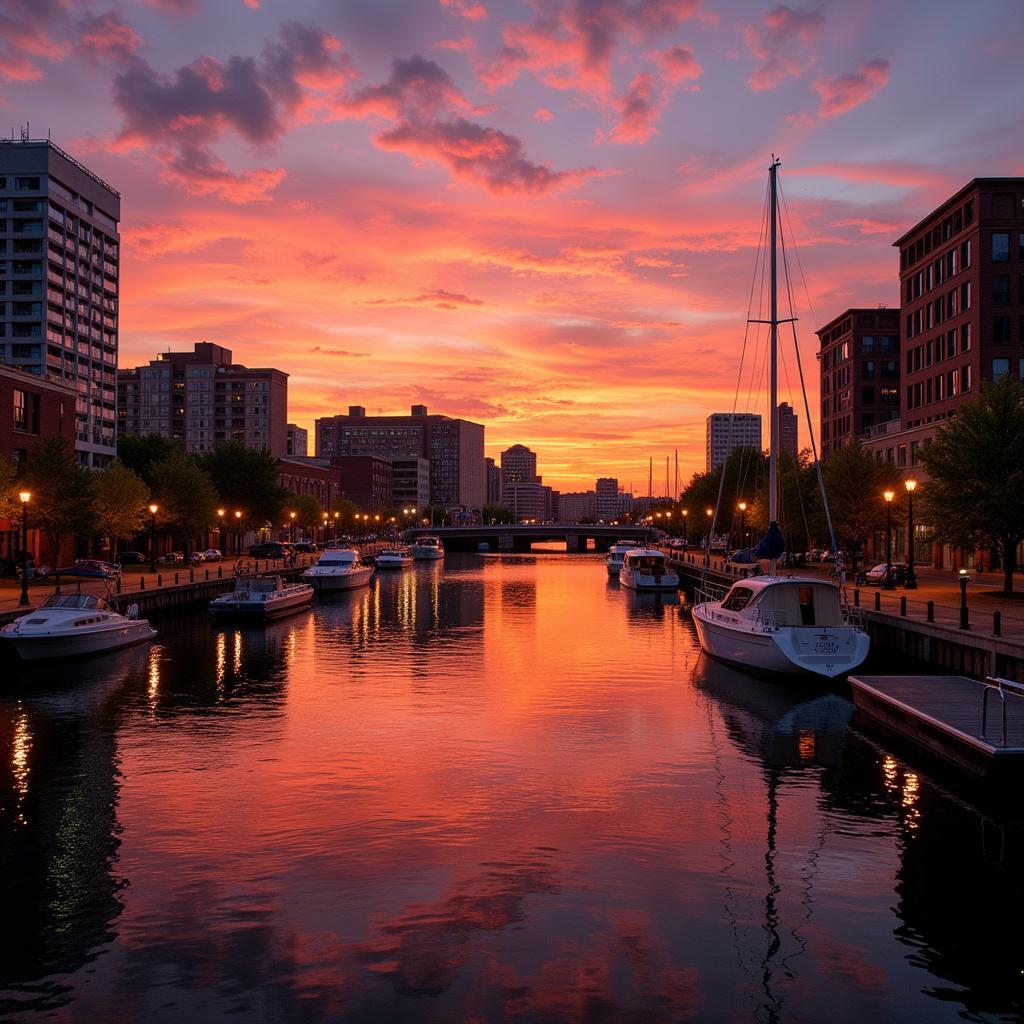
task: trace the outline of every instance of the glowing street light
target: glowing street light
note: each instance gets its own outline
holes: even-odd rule
[[[883,587],[888,590],[895,589],[895,583],[893,579],[892,556],[892,504],[896,493],[892,490],[884,490],[883,495],[887,509],[886,561],[886,577]]]
[[[28,588],[27,518],[27,512],[32,493],[26,490],[18,492],[22,507],[22,525],[21,536],[22,558],[21,591],[19,601],[20,606],[29,605]]]
[[[908,565],[905,583],[905,589],[916,589],[917,585],[914,564],[914,531],[913,508],[913,495],[916,489],[918,481],[913,478],[906,478],[904,482],[908,497]]]
[[[155,518],[159,508],[158,504],[153,503],[148,506],[151,515],[150,532],[150,574],[156,573],[156,554],[155,531]]]

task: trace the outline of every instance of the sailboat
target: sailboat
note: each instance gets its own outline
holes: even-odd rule
[[[840,586],[821,578],[777,575],[777,560],[786,547],[778,522],[778,468],[780,443],[777,369],[779,323],[777,285],[778,169],[780,161],[774,157],[769,171],[770,261],[770,321],[769,379],[770,397],[769,527],[758,546],[733,553],[732,562],[753,565],[767,558],[769,565],[768,574],[740,579],[722,596],[714,599],[706,586],[697,592],[700,599],[691,612],[702,649],[709,655],[751,671],[817,676],[829,679],[844,675],[860,666],[868,655],[869,637],[861,625],[855,621],[842,589],[842,565],[838,563]],[[837,551],[826,500],[825,505],[833,551]]]

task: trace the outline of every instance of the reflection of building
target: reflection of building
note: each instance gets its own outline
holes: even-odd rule
[[[761,415],[752,413],[715,413],[708,416],[706,422],[706,468],[709,472],[724,465],[733,451],[739,448],[754,448],[761,451]]]
[[[119,431],[131,435],[157,434],[180,441],[187,452],[207,452],[221,441],[239,441],[252,448],[265,448],[280,458],[287,453],[287,373],[271,368],[249,368],[232,362],[232,351],[210,342],[195,343],[193,352],[163,352],[146,366],[118,371]]]
[[[9,237],[0,243],[0,294],[10,301],[0,303],[0,360],[41,377],[61,380],[76,391],[74,435],[75,447],[83,464],[103,465],[115,456],[116,380],[118,355],[120,194],[48,140],[1,141],[0,150],[0,203]]]
[[[287,423],[287,443],[286,450],[288,456],[299,456],[303,457],[308,455],[308,431],[294,424]]]

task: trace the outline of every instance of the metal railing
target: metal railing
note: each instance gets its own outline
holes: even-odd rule
[[[1006,692],[1018,696],[1024,696],[1024,684],[998,677],[989,676],[985,679],[982,701],[981,737],[986,737],[988,700],[990,694],[993,690],[998,694],[1001,706],[1001,747],[1006,748],[1007,721],[1006,702]]]

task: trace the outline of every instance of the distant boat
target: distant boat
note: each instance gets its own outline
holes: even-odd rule
[[[679,576],[668,567],[664,553],[657,549],[641,547],[626,551],[623,564],[619,574],[619,581],[622,586],[639,591],[678,591]]]
[[[233,591],[214,598],[208,605],[210,613],[216,617],[245,617],[265,621],[300,610],[310,604],[314,593],[313,588],[306,584],[283,584],[280,576],[250,578],[238,577]]]
[[[354,548],[327,549],[316,563],[303,572],[302,579],[319,591],[332,591],[353,589],[366,585],[372,576],[374,567],[362,563],[359,551]]]
[[[439,538],[435,536],[424,536],[416,539],[410,548],[413,558],[417,560],[436,560],[444,558],[445,554],[444,546]]]
[[[377,570],[385,570],[402,569],[412,564],[413,560],[411,553],[405,547],[381,550],[374,558],[374,564]]]
[[[624,559],[627,552],[635,549],[639,546],[636,541],[618,540],[609,550],[606,560],[606,565],[609,576],[618,577],[623,566]]]

